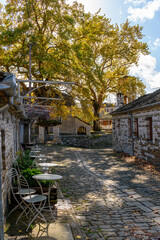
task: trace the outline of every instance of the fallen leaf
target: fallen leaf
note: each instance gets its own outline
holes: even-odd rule
[[[160,213],[158,211],[154,211],[155,215],[156,214]]]

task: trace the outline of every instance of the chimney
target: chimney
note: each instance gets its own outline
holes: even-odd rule
[[[124,94],[120,93],[117,93],[117,108],[119,108],[123,106],[124,104]]]

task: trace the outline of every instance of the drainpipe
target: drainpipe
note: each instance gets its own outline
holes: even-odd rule
[[[4,223],[3,208],[2,194],[2,190],[1,185],[2,187],[1,175],[2,165],[1,167],[2,159],[0,155],[0,239],[3,240],[4,240]]]
[[[134,135],[133,122],[133,117],[132,113],[130,114],[131,118],[131,124],[132,138],[132,154],[134,157]]]

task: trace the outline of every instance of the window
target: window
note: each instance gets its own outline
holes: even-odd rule
[[[107,125],[107,121],[103,120],[105,121],[102,121],[102,125]]]
[[[153,125],[152,121],[152,117],[148,117],[147,119],[146,117],[147,123],[147,139],[150,141],[154,140],[153,139],[153,126],[151,125]]]
[[[2,159],[2,167],[4,171],[6,169],[5,154],[5,131],[3,130],[1,130],[1,145]]]
[[[115,130],[115,119],[113,119],[112,122],[113,126],[113,130]]]
[[[120,119],[118,119],[117,126],[120,130]]]
[[[139,138],[139,131],[138,118],[135,118],[134,121],[134,134],[136,138]]]
[[[131,118],[129,118],[128,121],[128,136],[131,137],[132,135],[132,129]]]

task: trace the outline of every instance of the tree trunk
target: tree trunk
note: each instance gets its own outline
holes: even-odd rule
[[[94,101],[93,104],[94,111],[94,115],[95,119],[93,123],[93,130],[96,131],[100,131],[101,130],[100,127],[100,121],[99,123],[100,115],[100,107],[101,107],[99,103]]]

